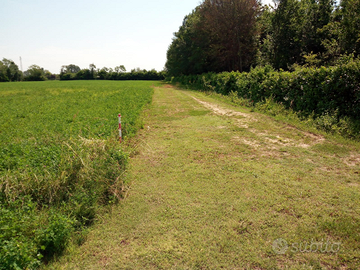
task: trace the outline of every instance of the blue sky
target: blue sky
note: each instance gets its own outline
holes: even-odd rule
[[[174,32],[178,31],[184,17],[200,4],[201,0],[166,0],[148,1],[140,0],[136,1],[112,0],[64,0],[60,1],[30,0],[2,0],[0,11],[1,20],[0,31],[0,58],[12,59],[20,68],[20,57],[21,55],[24,72],[31,64],[36,64],[54,73],[59,73],[62,65],[74,64],[86,69],[92,62],[99,68],[105,67],[113,68],[119,65],[124,65],[128,71],[134,68],[163,70],[166,60],[166,51],[172,40]],[[264,4],[272,0],[263,0]]]

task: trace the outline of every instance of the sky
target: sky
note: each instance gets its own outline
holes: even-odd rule
[[[120,65],[124,65],[128,71],[135,68],[163,70],[166,60],[166,52],[172,41],[173,33],[177,31],[182,23],[184,17],[203,1],[197,0],[161,0],[149,1],[139,0],[135,1],[115,0],[63,0],[59,1],[39,0],[1,0],[0,13],[1,18],[0,31],[0,58],[12,59],[21,69],[20,60],[21,56],[23,72],[30,66],[35,64],[53,73],[59,73],[62,65],[74,64],[82,68],[88,68],[93,62],[98,69],[104,67],[113,68]],[[272,0],[262,0],[264,4],[272,2]]]

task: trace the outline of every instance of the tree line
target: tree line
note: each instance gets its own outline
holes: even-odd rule
[[[94,64],[90,64],[88,69],[82,69],[78,66],[73,64],[61,66],[60,74],[53,74],[49,71],[37,65],[31,65],[26,71],[22,72],[16,64],[11,60],[4,58],[0,63],[0,82],[29,81],[40,81],[60,79],[61,80],[96,80],[94,79],[103,80],[162,80],[166,77],[164,71],[159,72],[154,69],[148,71],[140,68],[133,69],[129,72],[126,72],[126,68],[121,64],[113,69],[105,67],[98,69]]]
[[[37,65],[32,65],[23,73],[16,64],[11,60],[4,58],[0,63],[0,82],[4,82],[25,81],[36,81],[53,80],[57,78],[56,74],[53,74],[49,71],[44,69]]]
[[[148,70],[138,68],[134,69],[133,68],[130,72],[126,72],[126,69],[123,65],[117,66],[114,69],[105,67],[98,70],[94,64],[90,64],[89,68],[83,69],[75,65],[71,64],[72,65],[62,66],[60,74],[60,80],[92,80],[96,79],[101,80],[163,80],[165,77],[165,71],[159,72],[154,69],[148,71]]]
[[[254,0],[205,0],[183,19],[183,23],[175,34],[172,42],[167,51],[167,57],[166,68],[170,76],[174,76],[227,71],[249,71],[252,67],[270,65],[278,70],[292,70],[299,66],[309,66],[314,67],[335,65],[340,62],[358,57],[360,52],[360,0],[342,0],[339,5],[333,0],[275,0],[273,5],[262,5],[260,1]]]

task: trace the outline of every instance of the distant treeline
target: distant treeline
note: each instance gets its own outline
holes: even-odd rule
[[[155,69],[148,71],[139,69],[139,68],[131,70],[131,72],[126,72],[125,66],[119,66],[114,69],[108,68],[96,69],[95,65],[91,64],[88,69],[81,69],[77,66],[73,65],[63,66],[61,70],[60,76],[60,80],[92,80],[96,79],[101,80],[164,80],[166,73],[163,71],[158,73]]]
[[[62,80],[96,80],[94,79],[103,80],[163,80],[167,72],[163,71],[159,72],[154,69],[148,71],[144,69],[137,68],[127,72],[123,65],[118,66],[114,69],[105,67],[98,70],[94,64],[90,64],[88,69],[82,69],[78,66],[73,64],[61,66],[60,74],[53,74],[49,71],[37,65],[32,65],[24,72],[20,71],[18,66],[11,60],[4,58],[0,63],[0,82],[29,81]]]
[[[184,19],[182,26],[175,34],[173,41],[168,50],[166,67],[170,76],[197,74],[212,72],[237,71],[249,71],[252,67],[270,65],[276,69],[293,70],[298,65],[303,65],[319,67],[337,65],[338,59],[350,54],[355,58],[360,55],[360,0],[343,0],[339,1],[329,0],[284,0],[274,1],[274,6],[263,6],[258,0],[205,0],[188,15]]]

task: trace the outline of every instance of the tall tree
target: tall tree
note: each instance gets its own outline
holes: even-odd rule
[[[236,70],[240,71],[249,70],[254,61],[257,46],[256,39],[257,35],[256,18],[258,11],[257,0],[205,0],[202,4],[197,7],[192,13],[185,17],[183,23],[178,32],[176,32],[173,41],[168,50],[166,67],[170,75],[193,74],[197,74],[212,71],[212,72],[231,71]]]
[[[96,75],[96,65],[93,63],[89,65],[90,75],[91,73],[91,79],[94,79]]]
[[[31,65],[28,69],[28,70],[24,72],[25,78],[25,80],[30,81],[42,81],[46,80],[45,73],[44,69],[37,65]]]
[[[81,70],[79,66],[72,64],[68,64],[70,65],[65,65],[61,67],[61,73],[76,73],[80,71]]]
[[[301,0],[301,17],[303,18],[301,27],[302,31],[302,54],[321,54],[326,50],[322,44],[322,40],[325,38],[322,31],[323,27],[330,23],[331,15],[333,11],[333,0]]]
[[[16,64],[11,60],[4,58],[3,59],[1,62],[0,73],[3,75],[0,75],[0,81],[2,77],[3,79],[3,81],[20,81],[22,76],[22,72],[21,72]]]
[[[345,53],[352,53],[356,56],[360,55],[360,0],[342,0],[340,5],[341,9],[341,13],[342,19],[340,25],[341,30],[340,35],[340,44],[342,48]]]
[[[258,49],[256,63],[258,65],[268,65],[272,63],[274,52],[273,46],[272,29],[272,17],[274,13],[273,7],[268,5],[260,6],[259,11],[259,15],[257,18],[257,28],[259,33],[258,36]]]
[[[205,23],[201,21],[205,18],[200,16],[199,7],[198,7],[192,11],[194,12],[184,17],[183,23],[178,32],[175,33],[173,40],[167,52],[167,61],[165,66],[170,76],[171,75],[179,75],[198,74],[210,71],[212,70],[212,61],[210,61],[211,56],[209,52],[210,44],[209,46],[210,40],[208,35],[204,30],[202,26]]]
[[[106,67],[104,67],[98,71],[98,78],[102,80],[106,79],[107,78],[109,69]]]
[[[288,66],[301,61],[302,35],[302,25],[301,6],[299,1],[295,0],[280,0],[277,8],[272,19],[272,24],[273,32],[272,34],[274,46],[274,56],[273,63],[275,68],[288,68]]]
[[[116,73],[122,72],[126,72],[126,69],[124,65],[118,65],[120,66],[116,66],[114,70],[115,70]]]
[[[200,14],[205,18],[202,26],[210,37],[211,54],[216,59],[218,71],[229,71],[236,70],[241,71],[248,70],[253,63],[257,45],[256,40],[257,31],[256,26],[256,17],[258,14],[258,4],[256,0],[205,0],[200,9]]]
[[[0,82],[6,82],[10,81],[7,74],[7,67],[2,63],[4,62],[0,61]]]
[[[334,41],[334,34],[332,21],[334,18],[334,0],[279,0],[275,9],[271,13],[271,30],[267,40],[270,45],[264,48],[271,48],[273,57],[270,62],[277,68],[287,69],[294,64],[303,65],[311,58],[314,62],[325,64],[330,61],[331,57],[328,52],[336,47]]]

